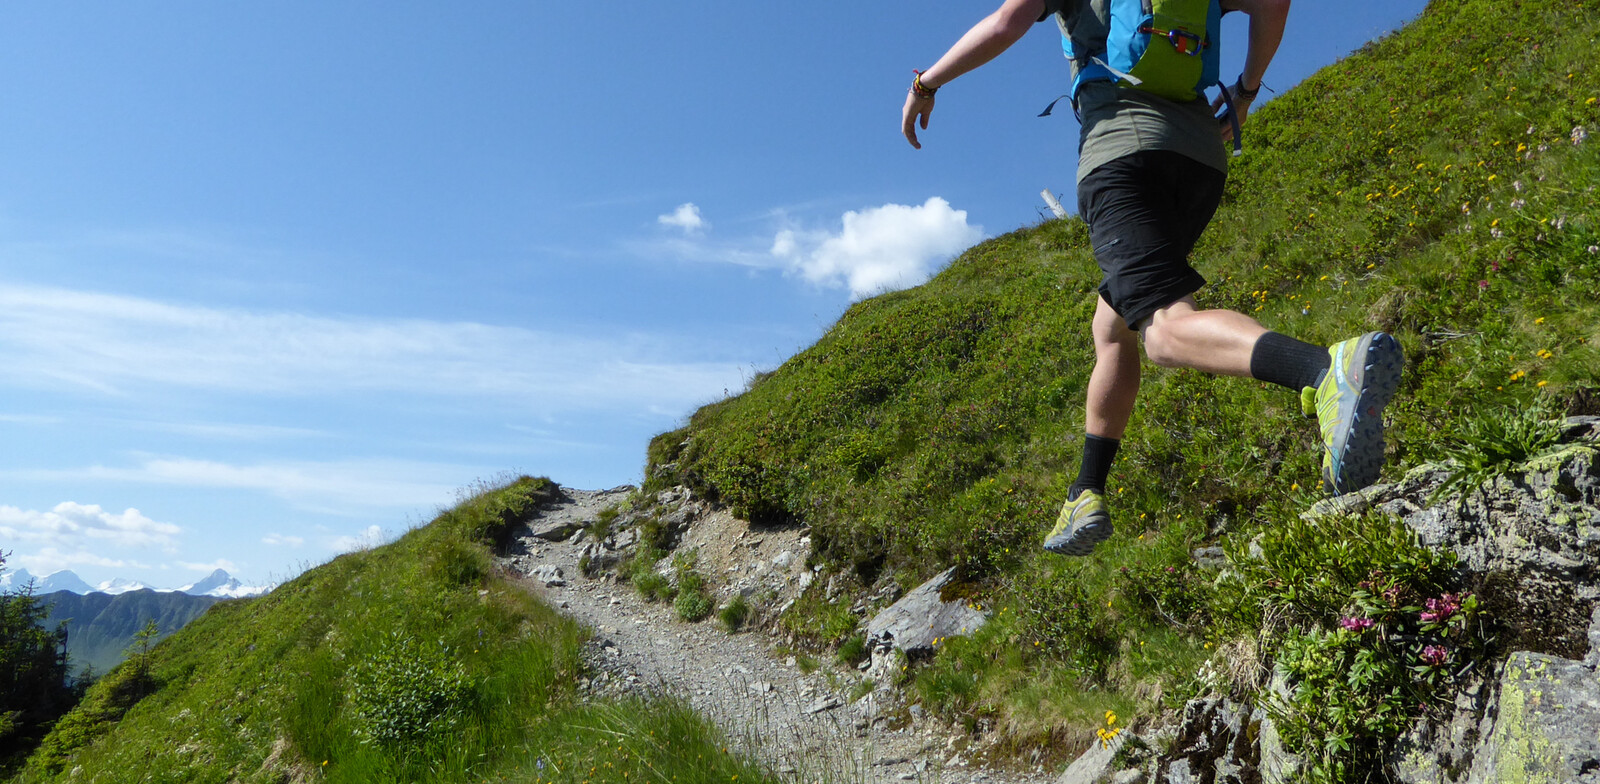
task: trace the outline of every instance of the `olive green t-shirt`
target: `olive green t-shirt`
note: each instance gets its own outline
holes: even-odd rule
[[[1136,152],[1151,150],[1175,151],[1222,172],[1227,170],[1227,152],[1220,135],[1220,126],[1203,98],[1181,104],[1132,87],[1120,87],[1109,81],[1092,81],[1083,83],[1078,96],[1078,108],[1081,124],[1077,177],[1079,181],[1100,165]]]

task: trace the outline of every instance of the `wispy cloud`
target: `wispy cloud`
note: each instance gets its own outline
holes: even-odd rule
[[[693,351],[664,339],[637,334],[591,337],[464,322],[317,316],[182,306],[133,297],[51,288],[0,285],[0,364],[9,368],[0,384],[93,390],[104,394],[129,396],[155,388],[178,388],[253,395],[322,397],[373,392],[464,398],[493,398],[502,404],[548,411],[660,406],[679,410],[705,399],[739,376],[737,363],[677,359]]]
[[[482,472],[474,467],[416,461],[357,459],[329,461],[293,461],[238,464],[181,457],[145,457],[132,466],[95,465],[72,469],[34,469],[0,472],[0,477],[36,482],[53,481],[89,481],[257,491],[273,494],[300,510],[343,515],[369,512],[375,509],[433,509],[450,500],[457,489]],[[0,526],[6,517],[0,513]]]
[[[49,574],[65,569],[88,566],[112,569],[151,569],[151,565],[127,558],[113,558],[83,549],[75,548],[69,551],[64,551],[56,547],[46,547],[27,553],[15,553],[12,559],[19,566],[37,574]]]
[[[289,535],[285,535],[274,532],[269,534],[261,539],[261,543],[271,546],[284,546],[293,548],[297,548],[303,546],[306,540],[302,537]]]

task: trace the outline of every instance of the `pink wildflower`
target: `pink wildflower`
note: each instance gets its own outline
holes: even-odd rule
[[[1421,653],[1421,660],[1426,664],[1433,667],[1441,666],[1448,661],[1448,653],[1446,649],[1440,646],[1434,645],[1430,645],[1425,647]]]
[[[1354,632],[1360,632],[1370,628],[1374,625],[1374,621],[1370,618],[1364,617],[1348,617],[1340,619],[1340,624],[1344,629]]]
[[[1459,596],[1447,593],[1440,598],[1426,600],[1426,610],[1419,615],[1423,623],[1435,623],[1447,620],[1460,609]]]

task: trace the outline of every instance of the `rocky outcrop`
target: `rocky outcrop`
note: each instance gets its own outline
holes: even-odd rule
[[[893,647],[912,657],[934,654],[937,642],[947,637],[968,635],[980,628],[988,620],[988,612],[979,609],[968,600],[958,597],[947,598],[943,595],[954,579],[955,571],[954,566],[924,583],[875,616],[867,626],[867,642],[874,649]]]
[[[1516,652],[1506,661],[1500,681],[1493,727],[1476,754],[1469,781],[1484,782],[1512,781],[1593,784],[1600,781],[1600,680],[1593,669],[1580,662],[1534,653]]]
[[[1501,636],[1494,661],[1478,662],[1478,673],[1456,695],[1453,713],[1421,720],[1396,744],[1386,770],[1369,772],[1374,778],[1418,784],[1491,784],[1501,781],[1600,784],[1600,534],[1600,417],[1567,419],[1562,445],[1459,496],[1438,500],[1433,497],[1449,473],[1443,466],[1419,466],[1398,482],[1323,501],[1306,512],[1307,517],[1378,512],[1394,515],[1414,531],[1423,545],[1456,553],[1461,581],[1475,592],[1496,622]],[[1300,763],[1282,747],[1270,717],[1259,707],[1210,696],[1187,704],[1172,750],[1152,764],[1118,767],[1106,764],[1104,749],[1090,749],[1073,781],[1108,781],[1132,769],[1155,784],[1294,781]],[[1293,688],[1278,678],[1271,689]]]

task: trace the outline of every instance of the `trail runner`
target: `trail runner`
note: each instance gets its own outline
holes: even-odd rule
[[[1140,382],[1140,347],[1156,366],[1186,368],[1274,383],[1301,395],[1303,412],[1318,419],[1323,443],[1322,479],[1326,491],[1340,495],[1375,483],[1384,462],[1383,410],[1397,389],[1405,358],[1397,341],[1385,332],[1370,332],[1324,348],[1269,330],[1249,315],[1222,309],[1201,310],[1193,296],[1206,281],[1186,260],[1221,200],[1234,125],[1216,119],[1225,99],[1176,101],[1106,79],[1084,80],[1073,101],[1081,126],[1076,195],[1103,277],[1091,326],[1096,359],[1087,390],[1084,448],[1079,473],[1043,546],[1055,554],[1083,557],[1114,532],[1106,501],[1106,481],[1135,404]],[[1003,53],[1036,22],[1054,16],[1076,50],[1104,48],[1106,0],[1005,0],[1000,7],[969,30],[935,64],[916,75],[903,107],[903,134],[914,148],[922,148],[917,132],[928,128],[937,89]],[[1219,0],[1222,10],[1248,14],[1248,49],[1242,73],[1227,90],[1239,123],[1244,121],[1284,32],[1290,0]],[[1089,58],[1069,60],[1075,76]]]

